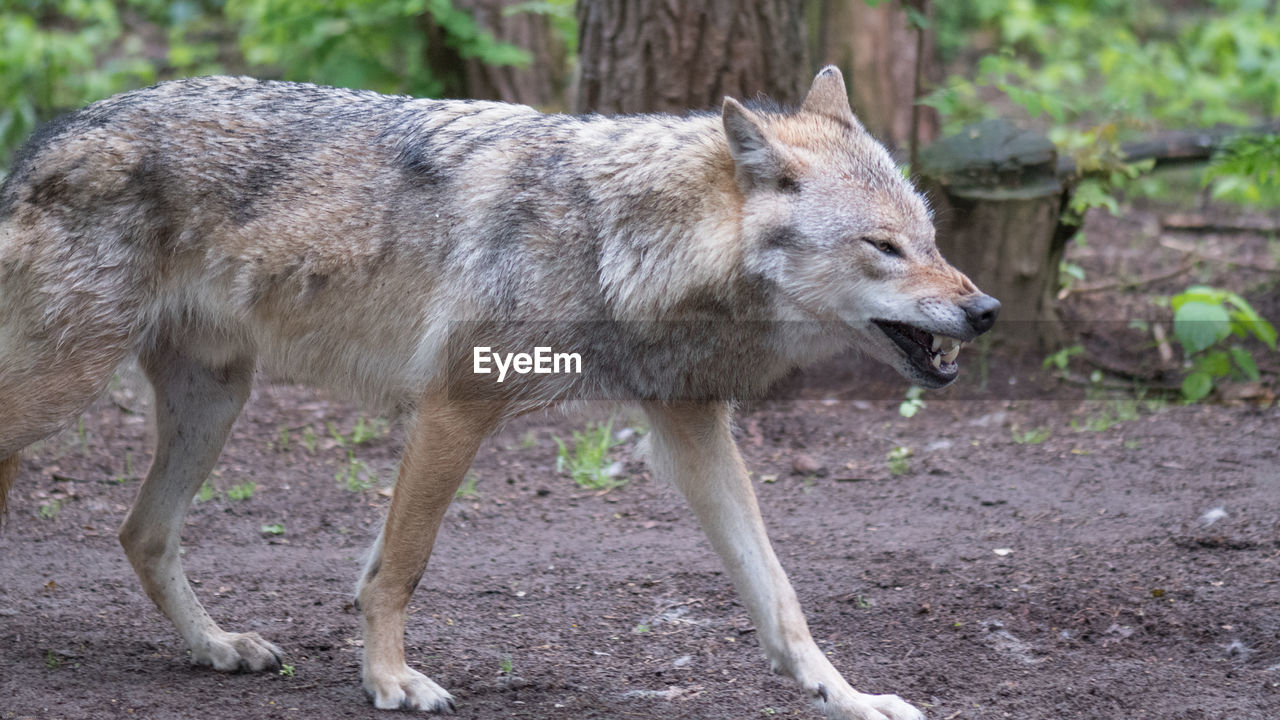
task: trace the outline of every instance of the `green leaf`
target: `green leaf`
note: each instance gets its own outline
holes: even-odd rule
[[[1238,345],[1234,345],[1230,348],[1231,358],[1235,364],[1244,374],[1249,380],[1255,382],[1260,380],[1260,373],[1252,356],[1248,351]]]
[[[1175,312],[1174,321],[1175,334],[1188,355],[1192,355],[1208,348],[1230,335],[1230,317],[1226,309],[1221,305],[1215,305],[1197,301],[1183,303]]]
[[[1219,378],[1227,376],[1230,372],[1231,368],[1231,358],[1225,351],[1215,350],[1197,358],[1195,362],[1196,369],[1207,373],[1214,378]]]
[[[1213,387],[1213,379],[1208,373],[1196,371],[1190,374],[1184,379],[1181,385],[1181,390],[1184,397],[1189,403],[1194,403],[1202,399],[1212,391]]]

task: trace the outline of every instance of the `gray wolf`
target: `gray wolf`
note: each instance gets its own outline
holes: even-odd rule
[[[912,720],[923,716],[898,696],[861,694],[847,683],[813,642],[793,590],[773,552],[730,429],[732,402],[759,395],[787,371],[847,347],[859,347],[922,386],[940,387],[955,378],[958,346],[990,328],[1000,306],[939,256],[927,205],[851,113],[841,74],[831,67],[818,74],[799,109],[749,108],[727,97],[719,115],[569,118],[500,103],[432,100],[232,77],[179,80],[102,100],[45,128],[22,150],[0,192],[0,488],[13,485],[19,450],[69,424],[99,393],[121,359],[134,352],[155,389],[158,448],[118,538],[146,591],[184,638],[194,662],[223,670],[260,670],[278,665],[283,651],[257,634],[225,632],[206,613],[183,574],[179,545],[185,509],[213,466],[258,367],[278,378],[337,389],[406,414],[406,448],[389,512],[356,587],[364,635],[363,686],[377,708],[452,710],[450,694],[404,662],[406,604],[424,572],[441,519],[483,438],[505,419],[536,408],[585,399],[638,403],[651,418],[653,468],[683,491],[744,601],[773,670],[794,678],[829,717],[847,720]],[[509,374],[504,382],[470,371],[476,346],[504,355],[541,346],[581,355],[581,372]]]

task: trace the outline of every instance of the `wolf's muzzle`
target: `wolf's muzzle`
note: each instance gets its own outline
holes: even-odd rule
[[[979,335],[989,330],[994,325],[1002,304],[994,297],[979,293],[960,305],[966,317],[968,323],[975,333]]]

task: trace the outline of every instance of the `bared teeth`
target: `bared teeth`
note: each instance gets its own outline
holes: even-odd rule
[[[941,357],[944,362],[953,363],[956,359],[960,350],[960,344],[954,344],[948,352],[944,353]]]
[[[934,353],[931,357],[931,364],[936,371],[941,369],[942,356]]]
[[[931,349],[935,354],[940,350],[942,343],[942,337],[938,335],[932,335],[932,345]]]

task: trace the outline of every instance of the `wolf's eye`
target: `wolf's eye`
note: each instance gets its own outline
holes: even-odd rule
[[[878,250],[886,255],[893,256],[900,256],[901,252],[896,245],[889,241],[881,239],[869,238],[863,238],[864,241],[872,245]]]

